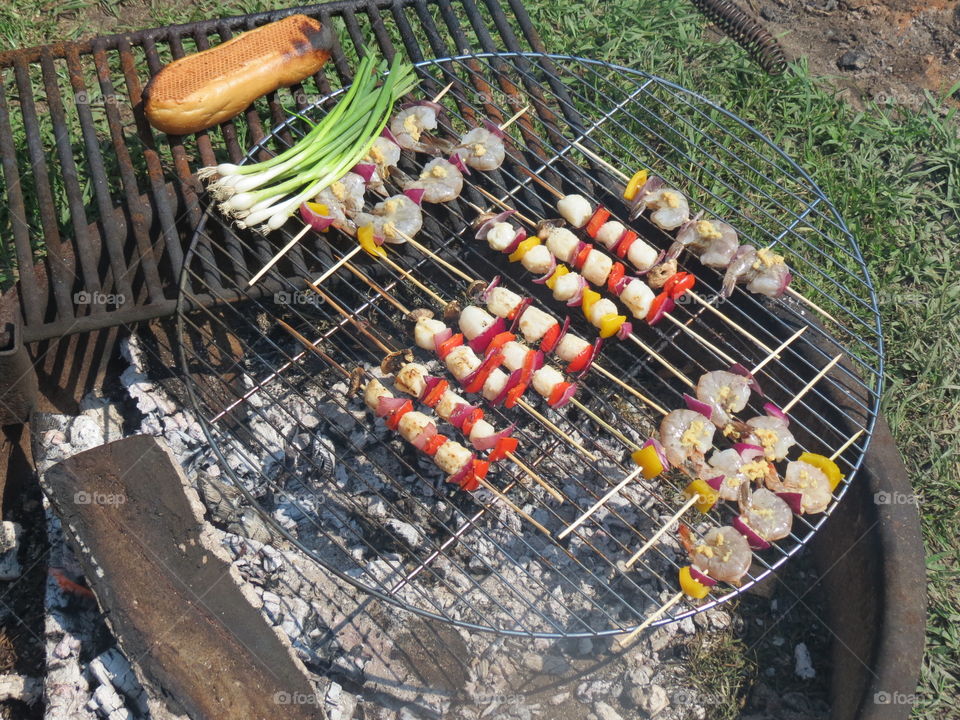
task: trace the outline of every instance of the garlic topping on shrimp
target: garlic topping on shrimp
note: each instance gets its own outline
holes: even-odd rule
[[[406,184],[405,189],[424,189],[423,201],[431,203],[449,202],[459,196],[463,187],[463,176],[459,169],[447,160],[442,158],[435,158],[425,165],[418,179]]]
[[[386,195],[384,181],[389,177],[391,168],[396,168],[401,156],[401,147],[385,136],[379,136],[375,140],[363,162],[374,165],[375,169],[368,184],[377,194]]]
[[[725,273],[722,292],[723,296],[729,296],[737,283],[746,284],[748,291],[772,297],[779,297],[789,284],[792,277],[783,257],[768,249],[757,249],[750,245],[742,245],[737,250]]]
[[[778,417],[766,415],[753,418],[747,421],[747,435],[743,442],[758,445],[764,448],[765,458],[770,461],[777,461],[785,459],[790,448],[797,442],[789,430],[787,422]]]
[[[489,171],[497,169],[504,162],[505,152],[503,139],[484,127],[476,127],[467,132],[461,139],[460,143],[455,152],[465,164],[472,168],[482,171]]]
[[[386,199],[374,206],[371,213],[358,213],[354,219],[359,228],[369,224],[374,225],[374,232],[377,237],[381,237],[388,243],[400,244],[406,241],[404,235],[412,237],[418,233],[422,226],[422,213],[420,207],[407,196],[400,194]]]
[[[721,370],[704,373],[699,379],[696,390],[696,398],[712,407],[711,420],[717,426],[722,428],[732,421],[732,415],[744,409],[750,397],[749,381],[741,375]]]
[[[315,198],[315,202],[326,205],[332,214],[339,209],[341,215],[351,216],[362,211],[364,206],[365,183],[362,177],[355,173],[350,172],[345,175],[322,190]]]
[[[638,193],[638,198],[635,202],[632,217],[636,217],[646,210],[652,210],[650,220],[661,229],[672,230],[682,226],[689,218],[689,205],[685,196],[677,190],[664,186],[659,187],[652,191],[648,189],[655,186],[651,183],[652,177]]]
[[[417,104],[402,110],[395,114],[390,123],[390,130],[399,146],[407,150],[422,151],[429,149],[427,145],[421,142],[422,134],[437,129],[437,111],[434,106],[427,104]]]
[[[745,537],[731,526],[710,528],[702,542],[692,544],[688,551],[692,562],[699,569],[714,579],[736,585],[749,569],[752,559],[752,552]]]
[[[750,480],[741,470],[744,465],[743,460],[734,448],[714,451],[710,456],[707,467],[701,470],[702,474],[707,478],[722,476],[723,478],[717,491],[720,497],[725,500],[736,500],[739,496],[741,488],[745,484],[749,486]]]
[[[801,494],[801,509],[803,513],[812,514],[822,512],[828,507],[832,497],[832,492],[830,482],[827,476],[823,471],[811,464],[798,460],[789,462],[783,480],[767,481],[767,487],[774,492],[779,493],[784,492]]]
[[[669,412],[660,423],[660,437],[668,462],[676,466],[689,462],[699,468],[704,462],[704,454],[711,448],[715,428],[702,414],[689,410],[682,409]]]

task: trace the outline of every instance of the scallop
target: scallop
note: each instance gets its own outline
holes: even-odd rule
[[[595,326],[599,327],[601,319],[606,315],[617,314],[617,307],[614,302],[606,298],[601,298],[594,303],[590,310],[590,322]]]
[[[420,318],[417,322],[414,328],[414,337],[416,345],[424,350],[433,351],[435,350],[434,334],[448,328],[445,324],[437,319],[429,318]]]
[[[637,238],[631,245],[627,253],[627,260],[636,268],[642,272],[647,271],[655,265],[659,257],[659,252],[653,247],[641,239]]]
[[[505,387],[509,376],[502,369],[495,368],[486,379],[482,388],[482,394],[484,398],[491,402],[498,397]]]
[[[551,366],[545,365],[534,373],[532,377],[532,385],[535,391],[543,397],[548,398],[556,385],[564,381],[563,375]]]
[[[613,265],[613,261],[607,254],[594,250],[588,254],[581,270],[582,275],[593,285],[601,286],[605,284]]]
[[[481,360],[477,356],[472,349],[467,346],[458,346],[451,351],[446,357],[445,362],[448,369],[454,376],[457,380],[461,380],[472,372],[481,364]]]
[[[394,397],[392,392],[385,387],[378,379],[371,379],[367,384],[364,393],[364,399],[366,406],[375,412],[379,406],[379,397],[386,397],[390,398]]]
[[[565,220],[575,227],[580,228],[587,224],[593,213],[593,209],[589,200],[581,195],[577,194],[571,194],[560,199],[557,204],[557,209]]]
[[[546,240],[546,244],[551,253],[560,261],[568,263],[572,261],[580,242],[579,238],[566,228],[554,228],[549,231]]]
[[[448,440],[439,447],[434,457],[435,464],[444,472],[448,475],[453,475],[459,472],[474,456],[470,450],[456,441]]]
[[[522,300],[521,296],[506,288],[498,286],[489,293],[487,301],[487,308],[493,315],[505,318],[509,316]]]
[[[583,339],[571,333],[567,333],[561,340],[556,349],[555,354],[561,359],[566,362],[571,362],[577,357],[586,349],[590,347],[590,343]]]
[[[543,245],[537,245],[527,251],[522,257],[521,263],[526,270],[537,275],[543,275],[556,265],[551,253],[547,247]]]
[[[621,301],[630,311],[635,318],[645,318],[649,311],[652,303],[655,298],[655,293],[646,283],[639,279],[632,279],[624,288],[619,296]]]
[[[421,397],[426,388],[426,384],[425,379],[428,374],[427,368],[421,364],[417,363],[407,363],[396,373],[394,383],[395,387],[402,392],[417,398]]]
[[[472,340],[481,334],[494,324],[495,318],[489,314],[485,309],[471,305],[464,308],[459,317],[459,327],[468,340]]]
[[[445,420],[449,419],[456,407],[461,404],[469,404],[463,397],[448,388],[441,397],[435,408],[436,415]]]
[[[496,222],[487,230],[486,240],[490,248],[500,253],[510,246],[516,237],[517,231],[510,223],[504,222]]]
[[[515,341],[509,341],[503,345],[504,359],[503,364],[511,371],[516,370],[522,367],[530,350],[527,346]]]
[[[398,425],[398,429],[402,437],[407,441],[412,443],[421,432],[428,426],[432,424],[432,420],[426,415],[418,411],[411,411],[404,414],[401,418]]]
[[[617,220],[605,222],[597,232],[596,241],[609,250],[613,250],[623,236],[626,231],[626,227]]]
[[[581,276],[576,273],[568,273],[557,278],[554,284],[553,292],[553,296],[556,300],[565,302],[575,296],[580,289],[581,285]]]
[[[536,307],[531,306],[526,309],[520,318],[519,324],[519,328],[527,343],[534,344],[538,342],[553,326],[557,324],[552,316]]]

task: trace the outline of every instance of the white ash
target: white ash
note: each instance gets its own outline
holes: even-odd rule
[[[20,576],[22,569],[18,557],[22,528],[18,523],[10,521],[1,521],[0,526],[0,581],[13,580]]]
[[[124,430],[161,436],[175,453],[205,503],[213,529],[244,581],[260,600],[265,620],[280,629],[313,675],[328,716],[345,720],[360,711],[370,719],[443,717],[527,719],[563,716],[631,717],[657,709],[663,697],[658,691],[641,695],[639,679],[671,693],[691,685],[681,666],[660,662],[690,640],[675,624],[652,630],[617,663],[608,664],[578,695],[579,679],[539,696],[529,695],[523,679],[577,677],[610,649],[611,639],[560,641],[505,638],[437,624],[446,644],[457,638],[465,681],[459,688],[424,682],[424,661],[408,651],[420,647],[411,638],[430,638],[425,621],[341,582],[266,524],[220,464],[191,408],[179,406],[150,376],[142,347],[135,335],[122,348],[130,365],[120,379],[139,413]],[[271,518],[309,551],[347,575],[387,593],[399,585],[394,597],[469,622],[508,611],[522,624],[542,623],[541,612],[564,628],[581,619],[600,624],[591,599],[598,599],[598,587],[555,543],[534,530],[484,489],[475,498],[489,506],[479,529],[467,530],[463,541],[435,559],[415,580],[404,583],[412,548],[446,538],[478,510],[478,505],[447,498],[448,488],[430,459],[406,447],[399,460],[388,448],[401,446],[395,435],[353,398],[344,408],[310,385],[301,397],[276,382],[249,396],[245,444],[234,443],[219,427],[213,431],[234,475]],[[71,667],[73,675],[55,675],[79,714],[48,714],[47,719],[151,717],[135,675],[119,671],[124,656],[115,649],[87,664],[78,660],[99,621],[88,615],[80,622],[81,634],[60,631],[60,663]],[[625,557],[624,546],[636,548],[655,528],[653,486],[642,481],[629,485],[572,538],[567,549],[581,559],[595,555],[588,543],[610,557]],[[545,509],[544,492],[534,486],[535,503],[516,489],[509,495],[552,531],[571,521],[607,489],[604,480],[582,470],[571,476],[551,478],[573,502]],[[42,444],[51,450],[37,461],[44,468],[99,437],[89,422],[81,421],[74,430],[70,419],[45,431]],[[125,423],[114,404],[92,398],[82,415],[93,420],[105,441],[118,437]],[[655,579],[634,572],[630,578],[654,599],[636,598],[647,614],[674,593]],[[670,535],[646,560],[665,575],[682,552]],[[698,617],[699,633],[717,632],[730,625],[730,615],[716,608]],[[551,451],[552,468],[579,468],[579,456],[563,443]],[[660,720],[697,716],[697,709],[666,706],[657,710]],[[591,423],[565,428],[577,442],[593,443]],[[416,502],[400,501],[391,478],[396,476]],[[617,468],[604,459],[597,465],[607,477],[619,477]],[[593,572],[615,578],[615,570],[594,562]],[[341,398],[347,386],[337,381],[330,391]],[[254,388],[254,377],[242,376],[245,388]],[[621,579],[612,586],[621,592],[629,583]],[[562,423],[562,415],[549,410],[549,417]]]

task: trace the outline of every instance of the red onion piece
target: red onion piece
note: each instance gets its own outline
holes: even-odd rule
[[[693,411],[705,416],[708,420],[712,420],[713,407],[688,394],[684,394],[683,398],[688,408]]]
[[[725,479],[725,475],[720,475],[715,477],[705,480],[706,484],[714,490],[719,492]]]
[[[376,412],[377,417],[383,417],[399,409],[407,400],[403,397],[391,397],[384,395],[378,397],[378,402]]]
[[[784,274],[777,292],[775,297],[778,297],[784,293],[792,280],[792,275],[789,271]]]
[[[563,392],[555,405],[553,405],[554,409],[558,409],[563,407],[568,404],[575,394],[577,389],[577,383],[571,383]]]
[[[585,279],[582,275],[578,275],[579,281],[578,279],[579,286],[575,294],[565,303],[570,307],[577,307],[581,305],[584,291],[587,287],[587,283]]]
[[[523,374],[522,368],[512,371],[503,387],[503,388],[493,400],[491,404],[494,406],[498,406],[504,402],[507,396],[508,392],[520,382]]]
[[[413,439],[412,443],[417,449],[422,450],[425,448],[426,444],[431,438],[437,434],[437,429],[434,423],[431,422]]]
[[[481,301],[485,303],[489,300],[490,292],[500,284],[501,280],[501,276],[497,274],[491,281],[488,285],[482,292],[480,296]]]
[[[462,428],[464,422],[469,415],[476,407],[476,406],[465,403],[458,403],[453,409],[448,420],[451,424],[460,429]]]
[[[532,282],[536,284],[545,284],[547,280],[551,277],[556,269],[557,264],[556,259],[553,255],[551,255],[550,266],[548,270],[544,275],[533,280]]]
[[[499,125],[495,123],[489,119],[485,118],[482,123],[484,128],[499,138],[502,139],[506,137],[506,135]]]
[[[381,132],[381,136],[386,138],[391,142],[399,146],[396,138],[393,134],[389,128],[389,126],[385,126]]]
[[[485,451],[494,448],[499,440],[510,436],[515,428],[515,424],[512,424],[504,430],[488,436],[477,438],[473,443],[474,447],[479,451]]]
[[[657,438],[651,437],[644,444],[641,449],[652,446],[655,450],[659,460],[664,470],[664,471],[669,470],[671,466],[667,459],[665,451],[661,443]]]
[[[735,443],[734,448],[738,453],[744,462],[752,462],[755,460],[764,456],[765,452],[764,448],[755,444],[745,443]]]
[[[543,367],[545,363],[545,354],[539,350],[534,351],[530,351],[535,353],[531,368],[531,372],[535,372]]]
[[[692,564],[689,569],[691,577],[692,578],[703,585],[709,587],[714,587],[717,583],[717,581],[697,569]]]
[[[789,418],[779,407],[772,403],[768,403],[763,404],[763,409],[767,415],[781,419],[787,425],[789,425]]]
[[[757,394],[763,396],[763,391],[759,384],[751,372],[746,367],[739,363],[736,363],[730,366],[729,371],[730,372],[747,378],[750,389]]]
[[[453,329],[447,327],[434,334],[433,339],[435,348],[435,352],[438,356],[441,354],[440,345],[453,336]]]
[[[422,205],[423,197],[425,193],[425,189],[421,188],[407,188],[402,193],[419,206]]]
[[[665,315],[670,312],[672,312],[675,307],[675,301],[668,296],[663,303],[661,303],[656,312],[650,320],[648,324],[655,325]]]
[[[493,323],[488,328],[468,342],[469,347],[479,354],[486,350],[493,338],[498,334],[506,330],[506,323],[503,318],[497,317]]]
[[[619,296],[630,282],[636,278],[628,275],[624,275],[621,279],[617,281],[613,289],[614,294]]]
[[[470,169],[464,162],[461,156],[456,151],[449,156],[448,161],[456,167],[460,171],[462,175],[470,175],[471,173]]]
[[[422,399],[431,393],[433,389],[444,379],[436,376],[428,375],[424,377],[425,388],[420,397]]]
[[[633,332],[632,323],[626,320],[620,327],[616,335],[619,340],[623,340],[629,336]]]
[[[777,492],[777,496],[784,500],[790,507],[793,512],[798,515],[802,513],[802,506],[803,494],[798,492]]]
[[[464,482],[468,477],[472,471],[475,455],[472,454],[469,460],[455,473],[449,476],[446,480],[446,482],[455,484],[459,487],[463,487]]]
[[[524,312],[533,302],[532,298],[528,296],[529,297],[524,297],[515,309],[513,318],[509,330],[511,332],[515,332],[520,322],[520,320]]]
[[[732,527],[742,534],[746,538],[751,549],[756,550],[762,550],[770,547],[770,543],[765,540],[751,528],[747,524],[742,516],[737,516],[731,523]]]
[[[500,213],[494,216],[482,223],[475,234],[475,239],[485,241],[487,233],[493,225],[504,220],[517,211],[512,209]]]
[[[553,353],[569,330],[571,322],[570,316],[568,315],[564,317],[564,321],[562,324],[560,333],[557,338],[551,350]]]
[[[526,238],[528,233],[522,228],[517,230],[517,232],[514,238],[508,246],[503,250],[503,254],[512,254]]]
[[[352,168],[350,171],[362,177],[365,183],[369,183],[377,169],[376,164],[366,163],[359,163]]]
[[[318,213],[309,208],[307,204],[303,203],[300,207],[300,215],[304,222],[317,232],[325,231],[334,221],[334,217],[325,216]]]

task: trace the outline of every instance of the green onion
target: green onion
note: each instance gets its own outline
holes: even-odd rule
[[[306,201],[340,178],[365,157],[387,123],[397,100],[413,90],[417,83],[412,66],[395,56],[388,69],[384,64],[377,65],[368,50],[359,64],[354,82],[330,112],[318,122],[294,145],[264,162],[246,165],[221,164],[201,170],[200,177],[219,177],[207,187],[212,195],[220,201],[220,210],[236,219],[240,227],[258,227],[263,233],[278,229]],[[377,78],[385,73],[383,83],[377,87]]]

